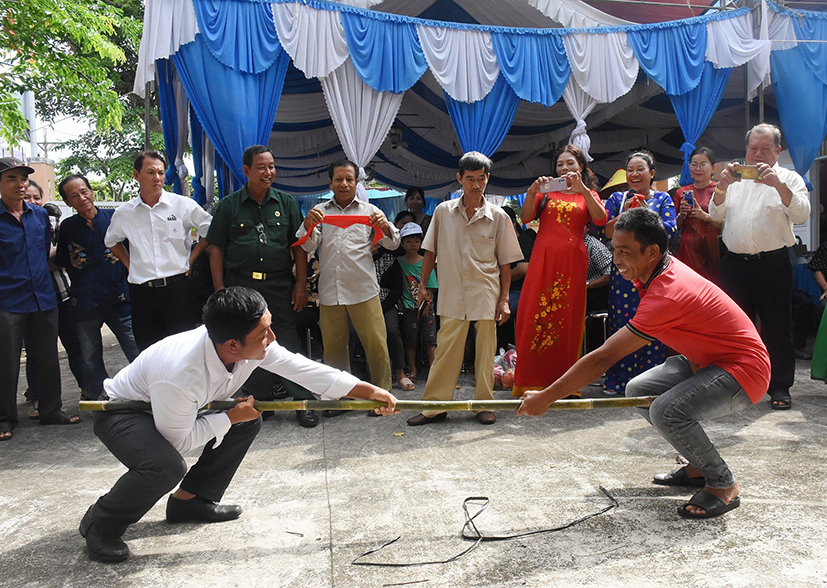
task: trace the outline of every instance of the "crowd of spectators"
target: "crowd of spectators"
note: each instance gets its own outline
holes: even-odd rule
[[[244,285],[262,294],[272,314],[275,337],[286,349],[310,355],[320,349],[325,364],[350,372],[354,356],[362,354],[370,381],[381,389],[411,392],[424,380],[423,399],[450,400],[466,360],[466,341],[473,326],[475,399],[492,399],[494,358],[500,347],[517,346],[516,396],[552,384],[594,345],[585,317],[603,316],[606,336],[622,330],[634,316],[640,300],[636,287],[613,263],[609,244],[616,222],[630,209],[644,207],[656,212],[672,242],[668,248],[694,271],[724,289],[751,318],[760,318],[761,333],[772,361],[771,401],[773,408],[789,408],[794,363],[790,326],[791,271],[787,250],[794,242],[792,226],[809,218],[809,202],[802,178],[777,164],[781,138],[777,128],[761,124],[748,133],[745,165],[758,168],[759,181],[741,180],[738,165],[728,164],[715,182],[715,155],[701,146],[691,154],[692,183],[671,195],[655,188],[657,165],[648,150],[630,152],[625,163],[627,189],[600,200],[596,177],[578,148],[566,145],[556,156],[556,171],[533,182],[520,209],[493,206],[485,195],[493,163],[479,152],[462,156],[457,177],[462,197],[443,202],[428,216],[423,189],[412,186],[405,195],[406,209],[390,222],[379,208],[356,197],[358,168],[345,159],[329,167],[331,197],[303,214],[295,199],[272,186],[277,173],[272,152],[265,146],[251,146],[243,156],[244,187],[220,201],[212,216],[190,199],[164,189],[165,158],[157,152],[145,151],[133,163],[139,194],[114,211],[98,207],[88,179],[72,174],[59,182],[59,196],[77,213],[58,224],[59,211],[44,208],[41,188],[28,177],[34,170],[14,158],[0,159],[0,368],[0,440],[10,439],[17,420],[17,385],[21,349],[25,346],[31,416],[44,424],[74,424],[80,420],[63,413],[56,341],[61,340],[83,399],[99,399],[108,374],[103,360],[101,330],[104,323],[114,333],[128,361],[167,336],[193,328],[201,316],[189,275],[200,254],[208,255],[213,289]],[[671,350],[655,339],[606,370],[605,394],[624,395],[626,384],[637,375],[664,362]],[[314,397],[305,387],[258,369],[244,385],[247,393],[259,399]],[[444,412],[423,412],[407,422],[418,426],[447,418]],[[297,411],[298,424],[311,428],[320,422],[314,411]],[[496,422],[493,412],[476,414],[482,424]],[[820,265],[815,276],[827,291]]]

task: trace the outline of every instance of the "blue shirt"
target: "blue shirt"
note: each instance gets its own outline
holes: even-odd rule
[[[107,308],[113,305],[129,302],[126,269],[104,243],[104,238],[109,227],[114,210],[108,209],[97,209],[97,214],[92,220],[92,227],[79,213],[61,222],[55,264],[67,268],[71,281],[71,294],[73,307],[82,311],[93,311],[97,308]]]
[[[52,233],[46,209],[23,202],[23,212],[19,221],[8,209],[0,199],[0,311],[5,312],[24,313],[51,310],[57,306],[55,293],[48,267],[48,258],[51,245]]]

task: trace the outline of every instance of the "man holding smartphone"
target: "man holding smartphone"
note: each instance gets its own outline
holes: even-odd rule
[[[769,353],[772,369],[772,374],[768,392],[773,410],[791,409],[790,389],[794,383],[795,357],[791,331],[791,304],[792,268],[787,249],[795,243],[792,225],[805,223],[811,213],[808,192],[802,176],[777,164],[781,150],[781,133],[777,126],[759,123],[746,134],[746,166],[729,163],[722,173],[709,208],[710,217],[715,221],[724,221],[722,236],[729,253],[721,260],[720,278],[721,286],[752,319],[760,318],[762,339]]]

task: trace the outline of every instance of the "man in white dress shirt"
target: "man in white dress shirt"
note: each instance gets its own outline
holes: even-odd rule
[[[758,167],[759,179],[741,179],[736,164],[730,163],[722,173],[709,206],[710,217],[715,221],[724,221],[722,237],[729,253],[721,259],[720,286],[754,320],[757,315],[761,323],[761,337],[770,355],[772,374],[768,392],[772,408],[782,410],[791,408],[790,389],[794,383],[795,355],[791,331],[791,304],[792,268],[787,249],[795,243],[793,225],[806,222],[810,214],[810,203],[805,182],[799,174],[777,164],[781,150],[781,131],[773,125],[759,124],[746,133],[746,164]]]
[[[320,324],[324,348],[324,360],[326,364],[349,371],[350,367],[348,341],[350,319],[365,350],[371,379],[374,384],[389,391],[392,384],[386,329],[379,296],[380,292],[371,250],[371,241],[375,231],[381,231],[384,236],[378,243],[391,252],[399,246],[399,230],[389,222],[380,209],[356,198],[357,170],[356,165],[346,159],[332,164],[329,169],[329,184],[334,196],[329,201],[319,204],[308,212],[296,235],[303,238],[310,230],[310,235],[302,246],[309,254],[319,249],[319,280]],[[343,227],[321,223],[326,215],[347,216],[360,216],[368,219],[372,226],[359,224]],[[335,416],[338,412],[325,411],[325,416]]]
[[[238,405],[225,412],[198,412],[201,407],[212,401],[230,400],[257,366],[294,381],[319,395],[324,400],[335,400],[344,396],[386,402],[388,406],[375,411],[382,415],[392,414],[397,400],[390,393],[342,372],[288,351],[276,343],[271,327],[271,316],[263,297],[252,289],[231,286],[212,295],[203,309],[204,326],[171,336],[146,351],[103,385],[108,399],[150,402],[153,411],[98,412],[93,415],[95,434],[128,469],[111,490],[90,507],[79,525],[92,558],[107,562],[124,561],[130,553],[122,537],[128,526],[140,520],[164,494],[181,484],[168,500],[166,514],[167,522],[217,522],[235,519],[242,513],[239,506],[218,504],[261,426],[260,412],[254,408],[254,398],[239,399]],[[203,453],[189,471],[181,453],[204,446]]]
[[[104,243],[128,270],[134,336],[139,349],[143,350],[165,337],[194,327],[198,317],[188,277],[193,262],[209,245],[205,239],[212,217],[193,200],[164,190],[165,163],[162,155],[154,151],[145,151],[135,158],[133,176],[139,183],[139,195],[115,210]],[[196,229],[201,239],[196,247],[192,247],[191,229]],[[124,246],[123,241],[129,241],[129,250]]]

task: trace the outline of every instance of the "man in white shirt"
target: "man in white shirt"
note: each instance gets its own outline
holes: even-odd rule
[[[93,559],[108,562],[124,561],[130,552],[121,538],[128,526],[140,520],[164,494],[181,484],[169,498],[165,514],[168,522],[217,522],[235,519],[242,513],[239,506],[218,504],[261,426],[260,412],[254,408],[254,397],[243,398],[227,412],[200,413],[200,407],[217,400],[230,400],[257,366],[292,380],[329,400],[350,397],[386,402],[387,406],[375,411],[381,415],[393,414],[396,400],[390,393],[347,374],[288,351],[276,343],[266,302],[258,292],[244,287],[229,287],[212,295],[203,309],[204,326],[168,337],[145,352],[103,385],[108,399],[151,402],[152,411],[97,412],[93,417],[95,434],[128,469],[107,494],[99,498],[82,519],[79,530]],[[197,463],[188,470],[181,453],[205,446]]]
[[[162,155],[154,151],[145,151],[135,158],[133,176],[139,183],[139,196],[120,206],[114,214],[104,240],[105,244],[127,269],[133,320],[133,333],[139,349],[143,350],[166,336],[192,328],[196,324],[198,316],[188,278],[192,263],[209,245],[205,238],[212,218],[194,200],[164,191],[165,162]],[[192,247],[191,229],[196,229],[201,239],[196,247]],[[123,241],[129,241],[129,250],[124,246]]]
[[[376,385],[389,391],[391,387],[391,372],[385,324],[379,296],[380,292],[371,250],[371,241],[376,230],[385,236],[377,242],[386,249],[393,251],[400,245],[399,231],[376,206],[356,199],[357,171],[356,165],[346,159],[332,164],[329,169],[329,184],[334,196],[329,201],[319,204],[308,212],[296,235],[301,238],[310,233],[302,246],[309,254],[319,249],[319,280],[320,324],[324,348],[324,363],[348,371],[350,367],[348,342],[349,338],[348,318],[352,323],[366,352],[371,381]],[[324,220],[327,215],[357,223],[342,227],[347,223],[328,224]],[[342,216],[356,216],[362,219],[343,219]],[[326,411],[325,416],[340,414]],[[357,224],[364,221],[370,224]]]
[[[730,163],[722,173],[709,206],[710,217],[715,221],[724,221],[722,237],[729,253],[721,259],[720,285],[753,321],[757,315],[761,323],[761,336],[770,356],[772,371],[769,393],[772,408],[782,410],[791,408],[790,389],[794,382],[795,358],[791,332],[791,304],[792,268],[787,249],[795,243],[793,225],[806,222],[811,212],[808,192],[802,176],[777,164],[781,150],[781,131],[773,125],[759,124],[746,133],[746,164],[758,167],[759,179],[741,179],[737,165]]]

